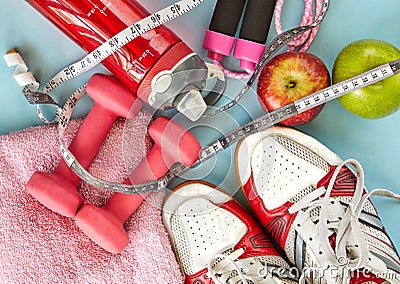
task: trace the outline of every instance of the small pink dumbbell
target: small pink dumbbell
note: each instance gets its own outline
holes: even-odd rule
[[[109,132],[114,123],[118,117],[133,118],[137,115],[141,107],[141,103],[134,94],[113,77],[101,74],[95,74],[90,79],[87,86],[87,93],[95,102],[91,110],[70,145],[69,150],[74,154],[85,169],[89,167]],[[34,196],[38,201],[50,209],[62,215],[69,217],[73,217],[85,201],[76,188],[81,179],[67,166],[63,158],[53,173],[35,172],[28,182],[27,187],[28,192]]]
[[[142,183],[158,179],[165,175],[170,167],[177,162],[190,166],[200,157],[201,146],[197,140],[189,131],[178,124],[165,117],[158,117],[149,127],[148,132],[154,142],[154,146],[149,152],[146,157],[134,170],[130,177],[124,182],[127,184],[134,183],[132,184]],[[128,245],[129,241],[128,235],[122,226],[128,218],[138,207],[147,195],[130,195],[119,193],[115,193],[104,207],[99,208],[91,204],[85,204],[78,212],[75,217],[77,225],[94,241],[106,250],[113,253],[119,253]]]

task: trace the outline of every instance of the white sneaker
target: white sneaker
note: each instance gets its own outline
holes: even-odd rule
[[[169,233],[170,239],[185,278],[185,283],[295,283],[295,275],[291,275],[290,266],[281,256],[253,217],[237,202],[231,197],[215,186],[201,181],[194,181],[178,186],[167,198],[163,207],[163,221]]]
[[[389,196],[398,199],[399,196],[385,190],[372,191],[369,195],[364,187],[364,175],[360,164],[354,160],[342,161],[338,156],[316,140],[305,134],[290,128],[276,127],[250,136],[238,143],[235,161],[239,181],[247,198],[258,219],[272,238],[286,254],[288,258],[301,272],[304,279],[332,283],[381,283],[385,281],[392,283],[400,283],[400,263],[399,256],[386,231],[369,197],[373,194]],[[349,166],[354,167],[354,171]]]

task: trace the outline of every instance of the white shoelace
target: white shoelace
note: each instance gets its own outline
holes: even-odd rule
[[[241,279],[243,283],[248,283],[243,273],[241,268],[238,264],[238,258],[243,254],[245,250],[244,248],[239,248],[241,249],[236,250],[229,254],[218,254],[213,257],[209,262],[207,267],[208,269],[207,276],[212,278],[213,281],[217,284],[224,284],[218,279],[225,273],[234,270],[238,273],[239,278]],[[214,263],[218,261],[217,265]]]
[[[311,210],[319,207],[320,211],[318,217],[319,221],[316,226],[320,242],[320,251],[325,254],[329,266],[340,267],[339,274],[345,284],[350,279],[345,279],[346,275],[350,272],[366,266],[369,260],[367,243],[362,232],[359,217],[364,206],[369,197],[373,195],[378,195],[400,200],[400,195],[394,193],[385,189],[375,189],[368,193],[364,189],[364,172],[359,162],[353,159],[349,159],[339,164],[335,170],[331,178],[327,188],[319,188],[303,197],[301,200],[294,204],[288,210],[292,214],[301,210],[305,210],[300,218],[305,219],[310,217]],[[353,196],[347,208],[342,216],[335,220],[329,219],[329,213],[327,209],[331,200],[331,192],[340,171],[347,164],[353,165],[356,171],[356,176],[357,180]],[[336,242],[335,249],[332,248],[329,239],[334,231],[336,234]],[[351,244],[350,252],[356,250],[356,253],[349,256],[349,244]],[[345,274],[340,275],[340,271]]]
[[[206,276],[211,278],[216,284],[223,284],[233,280],[233,283],[239,283],[240,280],[242,284],[253,283],[259,283],[259,280],[262,280],[262,283],[267,283],[266,281],[271,280],[268,283],[276,283],[268,273],[262,276],[258,274],[261,267],[264,268],[263,264],[260,262],[258,266],[252,268],[251,270],[248,266],[249,260],[247,259],[238,259],[245,252],[245,248],[240,248],[228,254],[218,254],[213,257],[209,262],[207,266],[208,270]],[[253,260],[254,264],[259,262],[255,259]]]

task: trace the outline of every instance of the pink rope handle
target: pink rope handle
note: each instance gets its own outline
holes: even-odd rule
[[[308,25],[312,23],[315,18],[319,14],[322,9],[322,0],[304,0],[304,12],[302,20],[300,24],[302,26]],[[318,25],[317,27],[299,36],[289,43],[288,44],[288,51],[292,51],[299,47],[301,52],[305,52],[309,47],[313,41],[318,31],[319,27]],[[275,19],[274,23],[276,31],[278,35],[282,33],[281,19],[281,15],[282,9],[284,2],[284,0],[278,0],[276,4],[274,13]],[[315,14],[313,9],[313,5],[315,1]]]

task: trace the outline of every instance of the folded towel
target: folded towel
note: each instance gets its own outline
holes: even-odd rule
[[[42,126],[31,128],[0,137],[0,283],[182,283],[183,279],[171,247],[168,236],[162,223],[160,208],[165,192],[152,193],[125,224],[131,243],[121,254],[115,255],[107,252],[90,240],[76,225],[73,219],[64,217],[49,210],[28,194],[25,187],[30,177],[35,171],[52,172],[60,159],[56,126]],[[124,161],[122,137],[124,132],[124,120],[118,120],[114,126],[90,168],[90,172],[103,179],[122,182],[127,175]],[[129,137],[129,149],[134,149],[129,157],[130,167],[139,163],[151,145],[151,141],[146,134],[149,115],[142,111],[130,124],[129,134],[124,134],[125,138]],[[81,182],[78,189],[88,202],[101,207],[112,194]],[[63,140],[69,143],[83,120],[73,120]]]

